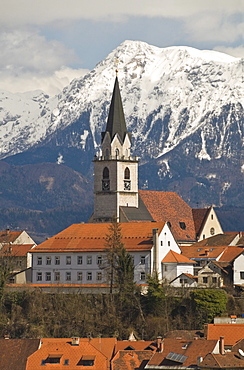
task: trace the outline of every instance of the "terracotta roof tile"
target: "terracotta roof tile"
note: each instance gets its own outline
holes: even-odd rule
[[[192,260],[191,260],[183,255],[175,252],[171,250],[167,253],[167,255],[163,258],[162,262],[165,263],[180,263],[189,264],[193,264],[196,262]]]
[[[177,194],[173,192],[153,191],[141,191],[140,189],[139,194],[144,203],[155,221],[170,222],[172,232],[176,240],[192,241],[196,239],[195,227],[191,207]]]
[[[222,335],[224,337],[224,341],[225,345],[229,346],[233,346],[237,341],[243,338],[244,338],[244,324],[240,324],[234,323],[236,324],[227,323],[229,324],[207,324],[206,327],[206,338],[211,340],[215,339],[219,339]]]
[[[40,343],[40,339],[0,339],[0,369],[3,370],[15,369],[22,370],[26,370],[26,362],[28,357],[38,349]]]
[[[171,338],[164,338],[163,343],[163,349],[162,353],[159,352],[155,353],[147,365],[173,365],[178,366],[191,367],[196,366],[198,357],[205,357],[207,354],[212,352],[216,346],[218,342],[217,340],[210,340],[200,339],[190,340]],[[177,363],[171,360],[168,360],[167,357],[171,352],[181,355],[187,356],[182,363]]]
[[[202,246],[223,246],[223,245],[227,246],[231,243],[238,233],[234,232],[236,233],[230,233],[218,234],[202,240],[197,243],[197,245]]]
[[[200,365],[200,368],[205,368],[210,369],[208,368],[225,369],[225,368],[232,369],[237,368],[238,370],[243,369],[244,369],[244,360],[242,356],[238,353],[226,352],[228,353],[222,354],[224,355],[218,354],[208,354],[203,360]]]
[[[234,246],[228,246],[218,261],[221,262],[231,262],[244,251],[243,248]]]
[[[32,249],[33,253],[42,251],[47,252],[52,252],[57,251],[61,252],[70,251],[104,251],[105,247],[105,238],[109,233],[109,224],[105,223],[91,223],[89,224],[74,224],[69,227],[58,234],[54,236]],[[121,223],[122,241],[128,251],[139,250],[150,250],[152,247],[152,228],[158,228],[160,233],[166,223],[162,222],[150,222],[136,223]]]
[[[0,231],[0,243],[12,243],[21,235],[22,231],[17,231],[3,230],[5,231]]]
[[[192,209],[192,211],[194,222],[195,227],[196,235],[199,235],[204,221],[206,218],[209,212],[210,208],[205,208],[207,209]]]
[[[132,350],[143,351],[147,349],[153,351],[151,350],[156,350],[156,343],[152,341],[141,341],[143,340],[136,341],[132,341],[127,340],[123,341],[117,341],[116,349],[116,353],[117,351],[128,350]],[[128,348],[129,347],[131,348]]]
[[[144,366],[142,367],[144,368],[146,362],[151,358],[152,354],[152,352],[148,351],[122,351],[122,350],[117,353],[112,361],[113,366],[113,370],[130,370],[141,369],[141,363],[143,362]]]
[[[72,345],[72,340],[65,338],[49,338],[47,339],[43,339],[41,348],[29,357],[28,360],[26,370],[34,370],[43,369],[43,361],[47,360],[45,363],[45,369],[50,370],[57,366],[60,369],[76,369],[83,368],[80,362],[82,358],[86,360],[93,358],[94,360],[94,364],[92,367],[93,370],[109,369],[109,363],[110,359],[106,355],[96,348],[97,342],[93,345],[91,340],[87,338],[79,338],[79,345]],[[58,359],[59,357],[58,364],[49,363],[49,358],[54,356]],[[111,354],[111,350],[105,350],[106,354]],[[100,347],[108,345],[107,341]],[[65,366],[65,359],[68,362]],[[104,338],[100,338],[101,343]]]
[[[26,254],[36,245],[34,244],[10,244],[12,245],[7,244],[3,246],[3,247],[0,251],[0,256],[14,256],[12,257],[26,256]]]
[[[181,246],[180,248],[182,252],[183,255],[191,259],[197,259],[201,258],[212,259],[216,259],[221,256],[221,254],[228,248],[225,246],[207,247],[201,246],[197,243],[191,246]]]

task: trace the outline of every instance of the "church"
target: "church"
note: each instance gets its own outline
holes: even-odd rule
[[[122,235],[122,241],[127,251],[132,255],[134,262],[134,279],[136,283],[142,285],[146,283],[146,276],[156,272],[160,279],[164,279],[166,268],[163,261],[172,262],[175,268],[171,272],[171,279],[180,273],[193,274],[193,261],[181,255],[181,246],[189,246],[197,241],[223,232],[213,207],[206,209],[193,209],[177,194],[173,192],[155,191],[143,191],[138,189],[138,157],[131,155],[131,134],[127,129],[119,86],[118,77],[116,76],[106,127],[101,136],[101,154],[94,157],[94,211],[90,218],[89,223],[75,224],[71,226],[32,249],[32,284],[67,284],[93,286],[98,287],[107,284],[101,268],[105,247],[105,239],[108,232],[109,223],[115,220],[121,223]]]

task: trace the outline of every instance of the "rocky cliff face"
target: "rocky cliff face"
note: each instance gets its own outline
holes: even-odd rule
[[[101,133],[105,127],[115,77],[114,64],[116,58],[119,62],[119,80],[125,115],[128,128],[133,133],[133,152],[140,157],[140,187],[155,190],[175,190],[194,207],[212,204],[220,205],[244,205],[242,189],[244,168],[243,162],[244,92],[244,60],[231,57],[221,53],[210,51],[201,51],[186,47],[157,48],[141,42],[126,41],[111,53],[83,78],[75,80],[53,99],[40,92],[24,94],[11,94],[2,92],[0,96],[0,134],[3,139],[1,147],[1,158],[15,165],[20,164],[48,162],[62,163],[78,171],[92,179],[92,157],[99,149]]]

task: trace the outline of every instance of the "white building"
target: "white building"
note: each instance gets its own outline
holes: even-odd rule
[[[37,284],[86,284],[99,285],[108,283],[104,268],[106,243],[106,237],[109,233],[109,224],[105,223],[92,224],[75,224],[37,246],[31,250],[33,274],[32,283]],[[147,275],[157,271],[160,280],[162,277],[162,261],[166,254],[171,250],[180,253],[180,250],[167,224],[168,223],[146,222],[121,224],[122,241],[127,251],[133,256],[134,262],[134,279],[137,284],[145,284]]]

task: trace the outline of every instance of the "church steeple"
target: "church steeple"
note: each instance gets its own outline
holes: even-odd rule
[[[106,131],[102,133],[101,155],[94,158],[94,212],[92,218],[92,222],[110,222],[115,218],[120,221],[120,211],[121,207],[138,207],[138,158],[131,156],[131,134],[127,131],[117,75],[116,77],[106,127]]]
[[[119,86],[119,84],[117,76],[116,77],[113,92],[110,106],[109,113],[107,121],[106,130],[105,132],[102,132],[102,142],[107,131],[110,135],[110,137],[111,141],[112,141],[116,133],[117,133],[121,141],[121,143],[123,143],[127,132],[126,124],[124,114],[121,97]]]

